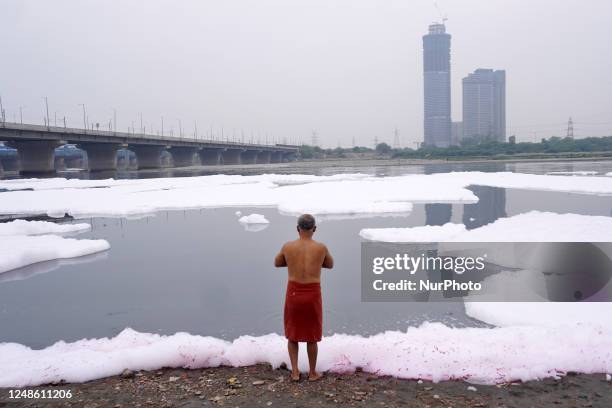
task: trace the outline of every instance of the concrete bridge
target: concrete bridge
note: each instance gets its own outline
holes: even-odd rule
[[[17,149],[21,174],[55,172],[54,153],[56,148],[65,144],[74,144],[86,152],[90,171],[117,170],[117,151],[123,147],[135,152],[138,169],[162,167],[161,153],[167,150],[171,155],[175,167],[192,166],[198,159],[202,165],[279,163],[296,160],[298,150],[298,146],[256,144],[183,137],[176,137],[108,131],[0,122],[0,141],[5,142],[6,146]]]

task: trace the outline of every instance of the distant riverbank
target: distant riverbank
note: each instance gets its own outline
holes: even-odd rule
[[[308,160],[303,160],[287,163],[265,164],[250,164],[214,166],[193,166],[195,167],[218,172],[234,172],[238,170],[267,169],[289,169],[293,172],[297,172],[299,169],[310,170],[308,169],[343,167],[362,167],[427,165],[436,164],[468,164],[491,163],[524,163],[531,162],[535,163],[542,162],[589,162],[612,161],[612,156],[604,156],[600,157],[555,157],[545,158],[541,157],[533,158],[527,157],[505,158],[496,158],[428,159],[373,158],[340,158]]]

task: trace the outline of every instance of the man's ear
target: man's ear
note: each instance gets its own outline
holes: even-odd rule
[[[299,234],[300,230],[299,226],[296,226],[296,229]]]
[[[315,232],[317,227],[315,225],[313,228],[313,234]]]

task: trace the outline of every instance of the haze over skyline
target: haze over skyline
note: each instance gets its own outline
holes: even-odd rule
[[[316,130],[321,144],[327,147],[358,145],[372,146],[374,138],[392,144],[395,126],[400,129],[401,145],[411,147],[423,138],[423,93],[422,38],[429,24],[441,18],[432,0],[374,2],[362,0],[260,1],[135,0],[123,2],[63,0],[5,0],[0,17],[0,41],[2,52],[0,91],[8,120],[19,119],[19,106],[23,106],[23,122],[42,123],[45,108],[43,97],[48,96],[50,116],[67,117],[68,126],[82,127],[82,103],[86,104],[89,120],[106,126],[117,108],[118,130],[126,130],[133,122],[138,129],[141,111],[146,128],[158,129],[163,115],[166,129],[178,133],[178,118],[186,134],[192,133],[196,120],[200,134],[209,131],[251,135],[310,143],[312,130]],[[507,136],[516,134],[518,140],[537,140],[554,135],[564,136],[568,117],[574,117],[576,137],[612,135],[612,57],[608,43],[612,35],[612,4],[604,0],[568,0],[560,4],[552,0],[464,0],[457,2],[438,0],[439,7],[448,17],[447,30],[451,35],[452,119],[461,120],[461,79],[477,68],[505,69],[507,73]]]

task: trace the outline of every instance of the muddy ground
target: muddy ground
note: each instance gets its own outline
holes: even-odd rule
[[[605,375],[568,375],[560,379],[549,379],[524,383],[503,384],[490,386],[474,385],[460,381],[448,381],[435,384],[427,381],[401,380],[389,377],[379,377],[362,372],[341,375],[328,373],[320,382],[310,383],[304,378],[299,384],[289,381],[289,371],[282,369],[273,370],[268,364],[241,368],[224,367],[192,370],[168,369],[149,372],[126,372],[122,375],[79,384],[64,384],[31,388],[35,390],[71,390],[72,398],[62,400],[10,399],[9,389],[0,389],[0,407],[190,407],[339,407],[343,406],[362,407],[526,407],[587,407],[612,408],[612,382],[607,380]]]

